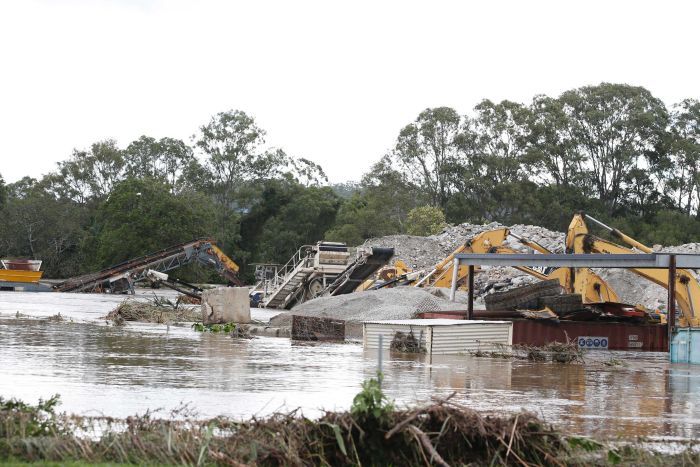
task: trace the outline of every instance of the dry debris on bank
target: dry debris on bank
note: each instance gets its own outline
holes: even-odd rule
[[[142,302],[131,300],[126,300],[118,306],[107,315],[106,319],[112,321],[116,324],[122,324],[126,321],[134,321],[152,323],[191,322],[201,320],[201,312],[198,306],[196,308],[185,306],[174,307],[170,306],[157,305],[147,302]]]
[[[55,414],[52,406],[37,408],[14,401],[0,401],[0,460],[70,462],[148,464],[300,466],[323,465],[499,465],[549,465],[567,452],[567,444],[559,433],[529,412],[506,417],[485,416],[449,400],[442,400],[426,407],[408,410],[397,410],[386,400],[376,380],[369,380],[355,399],[352,410],[345,412],[329,412],[317,420],[308,419],[295,412],[242,422],[221,418],[206,421],[153,419],[150,415],[120,419],[68,417]],[[100,436],[77,436],[83,429],[87,433],[100,432]]]
[[[610,446],[588,438],[564,435],[531,413],[524,412],[506,416],[483,415],[448,398],[421,408],[398,410],[386,399],[376,379],[364,382],[362,391],[354,399],[352,409],[346,412],[328,412],[319,419],[308,419],[295,411],[243,422],[221,417],[209,420],[195,420],[187,417],[187,411],[174,411],[171,419],[157,419],[151,413],[120,419],[105,417],[82,417],[56,413],[57,397],[31,405],[15,399],[6,400],[0,397],[0,462],[21,463],[63,463],[151,465],[294,466],[424,465],[457,466],[541,466],[628,465],[673,466],[698,465],[700,454],[691,448],[675,454],[659,454],[631,444]]]

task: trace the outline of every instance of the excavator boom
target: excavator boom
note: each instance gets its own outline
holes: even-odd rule
[[[585,218],[591,219],[599,225],[603,226],[609,232],[642,252],[649,253],[653,250],[619,231],[611,228],[592,218],[581,214],[576,214],[570,225],[570,229],[567,235],[567,249],[571,244],[571,251],[575,253],[629,254],[636,254],[635,250],[614,243],[590,234],[585,223]],[[690,271],[678,268],[675,280],[676,300],[682,312],[679,322],[680,326],[689,326],[696,327],[700,326],[700,320],[697,315],[700,311],[700,284]],[[668,269],[631,268],[631,271],[663,287],[669,289]]]
[[[552,251],[537,243],[511,233],[508,228],[501,228],[480,233],[475,236],[456,249],[453,253],[437,264],[430,273],[415,285],[420,286],[451,287],[454,255],[461,253],[484,253],[507,254],[518,253],[520,252],[504,245],[506,239],[510,236],[514,237],[522,244],[540,253],[548,254]],[[587,268],[560,268],[546,274],[528,267],[515,267],[518,269],[540,280],[557,279],[565,290],[569,293],[580,293],[585,303],[607,302],[619,302],[619,298],[612,288],[601,278],[591,270]],[[468,266],[460,266],[458,273],[458,282],[463,281],[468,275]]]

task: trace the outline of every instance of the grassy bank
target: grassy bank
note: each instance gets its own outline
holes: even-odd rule
[[[46,465],[125,464],[152,465],[268,465],[272,466],[349,465],[477,465],[694,465],[700,458],[689,451],[671,456],[661,456],[633,447],[613,448],[586,438],[566,436],[530,413],[501,417],[487,416],[459,404],[448,398],[421,408],[398,410],[384,396],[378,379],[366,381],[348,412],[329,412],[318,419],[308,419],[294,412],[241,422],[221,417],[208,420],[195,420],[179,417],[160,419],[148,415],[118,419],[103,417],[79,417],[56,413],[57,397],[32,406],[16,400],[0,400],[0,461],[14,465],[42,462]]]

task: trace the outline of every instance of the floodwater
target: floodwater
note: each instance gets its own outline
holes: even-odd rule
[[[287,339],[262,337],[250,340],[235,340],[223,335],[197,333],[186,327],[134,324],[119,328],[97,324],[105,312],[93,313],[93,322],[54,322],[10,316],[10,306],[0,307],[0,397],[18,397],[31,402],[59,393],[64,411],[82,414],[125,416],[162,408],[163,417],[185,402],[202,417],[225,415],[240,418],[299,408],[308,416],[318,415],[322,409],[348,409],[363,380],[376,375],[377,351],[364,351],[360,344],[296,344]],[[471,356],[415,357],[383,352],[386,393],[400,405],[414,405],[452,394],[462,404],[491,413],[516,412],[522,409],[534,411],[548,421],[573,433],[605,437],[670,437],[697,438],[700,433],[700,367],[667,363],[667,354],[613,352],[588,354],[585,366],[505,360]],[[79,300],[86,295],[52,294],[50,300]],[[624,365],[609,367],[602,363],[612,356],[624,359]],[[27,312],[18,295],[13,306]],[[70,316],[70,306],[63,308]]]

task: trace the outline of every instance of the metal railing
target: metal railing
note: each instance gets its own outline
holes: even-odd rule
[[[314,250],[312,245],[304,245],[298,249],[290,259],[283,266],[275,265],[263,265],[273,274],[265,274],[256,285],[255,290],[259,290],[264,292],[264,296],[267,297],[277,292],[297,270],[299,267],[309,267],[313,256]]]

